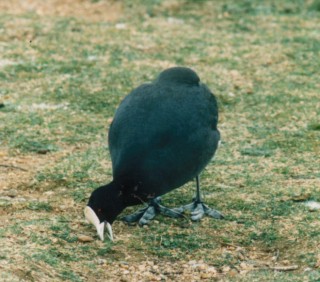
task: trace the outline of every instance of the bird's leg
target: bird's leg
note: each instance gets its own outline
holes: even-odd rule
[[[196,176],[196,197],[195,201],[198,203],[199,203],[203,202],[201,200],[200,191],[200,187],[199,176],[200,175]]]
[[[192,203],[178,208],[180,210],[186,211],[190,211],[191,213],[191,218],[194,222],[199,220],[205,215],[218,219],[221,219],[225,217],[220,213],[220,212],[210,208],[205,204],[202,201],[200,193],[200,189],[199,176],[197,176],[196,179],[196,197],[194,198]]]
[[[161,199],[162,198],[159,197],[152,199],[147,207],[143,208],[132,214],[124,217],[121,219],[129,223],[135,222],[139,222],[140,225],[145,225],[149,223],[156,215],[160,213],[165,215],[171,217],[177,218],[182,216],[182,210],[178,211],[167,208],[161,205]]]

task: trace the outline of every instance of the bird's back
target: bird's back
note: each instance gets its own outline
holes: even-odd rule
[[[195,79],[189,83],[179,78],[171,82],[171,76],[161,78],[161,74],[156,82],[143,85],[132,91],[123,101],[117,110],[109,132],[109,145],[112,159],[114,180],[134,189],[138,189],[142,198],[162,195],[182,185],[199,174],[213,156],[219,142],[219,133],[217,129],[218,113],[216,100],[205,85],[201,85]]]

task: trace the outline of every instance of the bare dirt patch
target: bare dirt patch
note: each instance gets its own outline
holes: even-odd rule
[[[31,180],[35,173],[36,167],[40,166],[46,162],[45,160],[33,157],[34,156],[15,156],[17,157],[9,156],[5,151],[0,151],[0,191],[11,189],[15,189],[20,186],[27,183]]]
[[[7,151],[3,150],[0,153],[0,193],[5,190],[12,189],[17,189],[24,190],[23,186],[30,185],[37,171],[39,171],[45,165],[56,162],[55,161],[56,156],[50,154],[46,155],[10,155]]]

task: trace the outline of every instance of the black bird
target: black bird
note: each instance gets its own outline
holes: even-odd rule
[[[173,67],[163,71],[153,83],[144,84],[133,90],[122,102],[116,112],[109,131],[109,146],[111,155],[113,171],[113,181],[97,189],[93,192],[85,209],[85,214],[88,221],[94,224],[101,240],[103,240],[105,227],[107,227],[109,237],[113,239],[111,224],[126,207],[147,202],[150,203],[147,207],[131,215],[124,217],[124,220],[129,222],[138,221],[141,225],[146,224],[159,212],[172,217],[180,217],[185,209],[191,211],[191,220],[199,220],[206,214],[215,218],[224,218],[219,212],[209,208],[201,201],[199,183],[199,175],[212,158],[218,146],[220,134],[217,128],[218,118],[218,111],[216,99],[205,84],[201,84],[198,76],[193,70],[183,67]],[[195,178],[196,180],[196,196],[191,204],[179,208],[169,209],[160,204],[160,196],[165,194]]]

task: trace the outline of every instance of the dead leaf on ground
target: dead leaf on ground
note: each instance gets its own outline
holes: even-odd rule
[[[307,200],[311,197],[311,194],[309,193],[304,193],[302,194],[294,195],[291,199],[296,202],[299,202]]]

